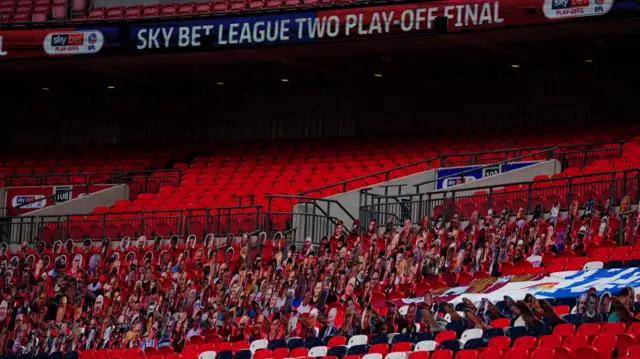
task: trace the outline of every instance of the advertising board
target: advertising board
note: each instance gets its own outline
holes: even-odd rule
[[[78,198],[87,193],[94,193],[107,188],[115,186],[111,184],[100,184],[87,187],[59,186],[25,187],[6,187],[5,200],[6,214],[10,216],[24,214],[56,204],[66,202],[74,198]]]
[[[86,24],[75,22],[72,26],[49,28],[0,29],[0,59],[19,59],[45,57],[93,56],[123,54],[206,51],[257,47],[271,45],[286,45],[400,36],[441,32],[457,32],[530,25],[564,21],[585,17],[606,15],[619,4],[620,11],[636,11],[634,7],[628,7],[629,0],[583,0],[561,0],[467,1],[448,0],[416,3],[393,3],[389,5],[344,7],[331,10],[321,6],[317,10],[258,12],[240,12],[237,17],[215,12],[208,17],[179,18],[172,20],[140,19],[117,22]]]
[[[438,179],[436,185],[437,190],[445,189],[453,186],[474,181],[479,179],[493,176],[528,166],[537,163],[537,161],[529,161],[525,162],[513,162],[482,168],[482,166],[468,166],[460,167],[442,168],[437,170],[436,178]],[[464,173],[464,175],[445,178],[443,177],[451,176],[455,174]]]

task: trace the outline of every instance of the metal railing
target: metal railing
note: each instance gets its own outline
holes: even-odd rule
[[[293,228],[304,228],[304,232],[302,231],[297,232],[293,239],[295,244],[302,243],[307,236],[311,237],[314,244],[319,242],[322,237],[329,236],[333,233],[339,220],[349,219],[354,222],[357,219],[338,201],[305,196],[283,195],[266,195],[267,203],[267,216],[269,223],[268,228],[275,228],[287,230]],[[350,232],[348,228],[343,227],[342,233],[348,235]]]
[[[302,196],[266,196],[267,208],[253,204],[255,199],[251,196],[239,197],[237,207],[190,209],[171,211],[156,211],[107,213],[72,216],[59,216],[0,218],[0,235],[3,241],[19,242],[23,240],[35,240],[82,239],[86,238],[99,239],[104,237],[117,238],[140,235],[153,236],[159,234],[163,236],[177,235],[185,237],[194,233],[199,239],[208,234],[240,233],[259,229],[269,232],[293,230],[291,242],[299,244],[307,235],[317,242],[324,236],[331,236],[339,219],[357,219],[338,201]],[[487,206],[497,207],[506,193],[520,193],[524,196],[526,205],[530,207],[535,193],[539,193],[545,181],[536,181],[535,185],[529,182],[522,183],[530,186],[507,191],[500,188],[506,185],[400,196],[381,196],[361,191],[359,219],[365,224],[372,218],[378,219],[379,223],[384,223],[383,216],[394,216],[399,219],[409,216],[417,223],[423,215],[432,215],[437,210],[455,211],[458,199],[462,205],[467,197],[471,198],[474,190],[486,190]],[[470,154],[467,158],[459,154],[439,157],[441,164],[463,165],[467,163],[491,161],[501,158],[500,164],[530,156],[538,156],[552,151],[560,161],[586,164],[594,157],[619,156],[622,151],[622,142],[607,142],[604,148],[595,148],[597,144],[545,148],[538,152],[528,149],[507,150],[511,155],[486,157]],[[549,187],[557,190],[563,186],[558,181],[565,180],[568,193],[589,181],[577,180],[581,176],[571,179],[549,180]],[[626,171],[622,183],[625,189],[637,191],[638,186],[637,171]],[[611,183],[598,178],[593,178],[594,183]],[[506,153],[503,151],[490,151],[490,153]],[[348,228],[343,228],[343,233],[348,234]],[[474,201],[482,198],[474,197]]]
[[[20,243],[25,240],[31,242],[42,240],[49,243],[53,241],[70,239],[81,240],[86,238],[99,239],[108,237],[114,239],[127,237],[135,238],[142,235],[149,237],[161,236],[168,237],[175,235],[185,238],[191,234],[195,234],[198,239],[203,239],[208,233],[221,234],[237,234],[254,231],[264,223],[264,213],[259,206],[248,206],[244,207],[228,207],[213,209],[200,209],[166,210],[135,212],[119,212],[50,216],[29,216],[7,217],[0,218],[0,238],[3,242]]]
[[[48,186],[71,185],[82,185],[89,184],[111,179],[120,179],[123,181],[142,181],[167,182],[176,185],[179,183],[181,170],[175,169],[161,169],[159,170],[143,170],[121,171],[103,172],[81,173],[53,173],[31,174],[5,174],[2,178],[2,182],[5,187],[32,186]]]
[[[498,214],[503,208],[509,208],[511,213],[521,207],[531,214],[539,203],[544,210],[549,210],[554,203],[560,204],[561,210],[568,210],[576,199],[581,207],[587,200],[592,198],[599,204],[607,198],[617,201],[628,195],[633,203],[640,199],[640,169],[631,169],[623,171],[588,174],[570,177],[495,185],[437,191],[426,193],[395,196],[384,196],[373,194],[366,190],[361,191],[360,219],[364,224],[375,218],[380,224],[390,217],[400,220],[408,218],[417,223],[425,216],[432,218],[441,214],[448,219],[457,211],[462,218],[467,218],[477,209],[483,216],[490,207]]]
[[[379,182],[386,182],[392,179],[392,175],[397,172],[402,171],[402,176],[406,175],[405,169],[413,169],[424,171],[436,168],[494,164],[519,158],[537,160],[543,159],[535,157],[535,153],[541,154],[550,149],[557,149],[553,158],[558,159],[564,167],[583,167],[589,163],[590,158],[602,158],[606,156],[616,157],[621,155],[624,141],[604,142],[557,146],[544,146],[524,148],[513,148],[498,150],[452,154],[446,154],[381,171],[317,188],[299,193],[300,197],[330,189],[337,189],[342,192],[346,192],[351,189],[349,185],[368,179],[375,179]]]

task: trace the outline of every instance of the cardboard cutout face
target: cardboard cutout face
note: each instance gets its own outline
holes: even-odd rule
[[[69,239],[65,242],[65,248],[67,253],[72,254],[74,251],[74,245],[73,240]]]
[[[33,268],[35,261],[35,255],[32,254],[28,256],[25,263],[26,264],[26,268]]]
[[[129,251],[126,256],[125,262],[129,265],[130,264],[135,261],[136,261],[136,253],[133,251]]]
[[[62,254],[58,256],[57,256],[55,260],[55,263],[56,267],[61,266],[59,267],[65,268],[67,264],[67,259],[66,255]]]
[[[130,237],[125,237],[121,240],[119,248],[121,250],[119,251],[125,252],[127,251],[130,245],[130,241],[131,241]]]
[[[234,248],[230,247],[226,250],[225,257],[225,262],[228,263],[232,263],[232,262],[234,255]]]
[[[74,255],[72,260],[71,267],[72,270],[75,271],[79,270],[81,267],[83,262],[83,258],[81,254],[80,255],[79,253]]]
[[[169,252],[167,250],[163,250],[160,254],[160,259],[159,261],[161,266],[163,267],[166,265],[170,258]]]
[[[551,209],[550,211],[549,222],[555,224],[557,221],[560,209],[560,205],[559,203],[555,203]]]
[[[202,263],[203,262],[204,254],[204,250],[201,248],[195,252],[193,262],[198,265]]]
[[[53,253],[54,255],[58,255],[61,251],[63,246],[62,242],[59,240],[55,242],[53,246]]]
[[[39,253],[37,254],[42,255],[44,252],[46,248],[46,243],[43,241],[39,241],[36,246],[36,253]]]
[[[154,244],[153,246],[154,250],[159,251],[161,248],[162,243],[163,239],[162,236],[156,236],[154,240]]]
[[[83,250],[86,252],[90,252],[92,248],[93,243],[91,239],[87,238],[83,241]]]
[[[95,274],[101,263],[101,255],[97,253],[95,253],[90,257],[88,271],[91,275]]]
[[[585,211],[584,216],[591,216],[593,213],[594,204],[595,202],[593,198],[592,198],[587,201]]]
[[[49,255],[45,255],[42,257],[43,263],[43,268],[46,269],[48,268],[50,263],[51,257]]]
[[[278,248],[282,248],[283,234],[280,232],[276,232],[273,239],[274,244],[273,242],[274,247]]]
[[[154,256],[154,252],[152,251],[148,251],[145,253],[144,260],[144,264],[151,263],[153,263]]]
[[[173,249],[174,248],[178,246],[179,239],[178,236],[175,236],[175,235],[170,238],[170,245]]]
[[[631,198],[629,197],[631,196],[626,196],[621,200],[620,207],[620,212],[623,213],[629,210],[629,206]]]
[[[232,246],[234,244],[235,238],[233,234],[230,234],[226,236],[226,246]]]
[[[108,254],[108,250],[109,250],[111,246],[111,242],[110,238],[107,237],[102,240],[101,247],[101,252],[103,256],[107,256],[105,255]]]
[[[605,217],[601,219],[599,227],[598,232],[600,235],[604,235],[608,230],[608,217]]]
[[[139,236],[136,242],[136,249],[140,251],[145,249],[146,243],[147,240],[145,236]]]
[[[14,268],[18,268],[19,262],[19,258],[18,256],[14,256],[11,258],[10,265],[10,266]]]
[[[210,233],[205,237],[204,246],[204,247],[208,249],[212,249],[214,247],[215,241],[214,235]]]
[[[185,246],[189,249],[195,249],[196,245],[196,236],[193,234],[191,234],[187,239],[187,246]]]

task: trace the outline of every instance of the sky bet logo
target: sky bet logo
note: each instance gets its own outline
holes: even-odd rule
[[[553,10],[563,9],[576,8],[585,7],[589,6],[590,0],[553,0],[552,7]]]
[[[63,34],[52,36],[51,41],[51,46],[80,46],[84,44],[84,33],[77,33],[75,34]]]

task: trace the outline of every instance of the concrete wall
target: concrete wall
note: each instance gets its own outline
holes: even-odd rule
[[[122,184],[96,192],[94,193],[52,206],[30,212],[25,216],[52,216],[67,215],[89,213],[96,207],[101,206],[109,206],[115,203],[115,201],[129,198],[129,186],[125,184]]]
[[[294,239],[296,242],[302,240],[307,236],[312,236],[313,241],[319,241],[321,236],[330,234],[333,230],[333,225],[324,221],[319,218],[323,211],[330,216],[343,220],[345,228],[351,229],[353,222],[345,211],[349,212],[356,220],[359,216],[359,206],[360,192],[361,188],[323,198],[325,199],[339,202],[344,208],[344,210],[334,203],[319,201],[316,202],[320,208],[314,208],[307,204],[294,205],[294,217],[292,221],[293,228],[297,228],[296,235]],[[436,175],[437,170],[426,171],[384,182],[371,186],[370,192],[376,194],[385,195],[386,190],[388,195],[393,195],[415,193],[415,187],[412,185],[424,182],[434,180]],[[435,181],[422,187],[426,190],[431,191],[435,190]],[[406,185],[399,189],[395,187],[384,187],[402,184]],[[329,232],[325,232],[328,228]]]

